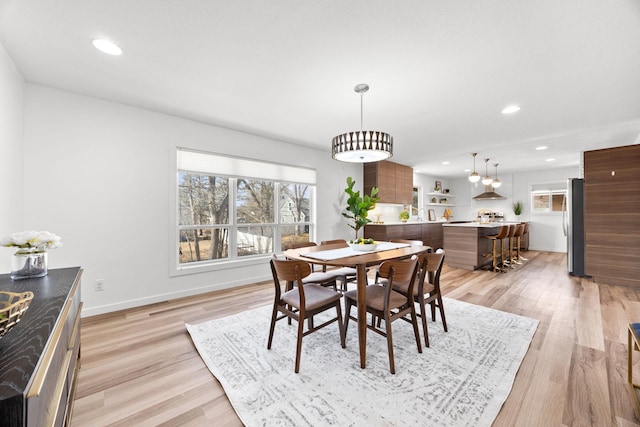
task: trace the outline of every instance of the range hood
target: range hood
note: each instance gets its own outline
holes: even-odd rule
[[[473,197],[474,200],[499,200],[506,199],[506,197],[499,194],[493,191],[492,192],[492,188],[489,184],[489,186],[485,186],[485,192]]]

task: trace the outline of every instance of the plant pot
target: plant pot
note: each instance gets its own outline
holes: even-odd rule
[[[33,252],[25,253],[17,252],[13,254],[11,262],[11,271],[10,275],[11,279],[15,280],[42,277],[48,274],[47,264],[47,252]]]
[[[369,244],[354,244],[350,243],[349,245],[353,250],[358,251],[374,251],[377,247],[377,243]]]

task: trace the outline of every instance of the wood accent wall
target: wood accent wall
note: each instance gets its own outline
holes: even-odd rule
[[[617,285],[640,287],[640,145],[632,145],[584,152],[584,162],[585,202],[584,206],[585,234],[585,273],[593,278],[596,282]]]

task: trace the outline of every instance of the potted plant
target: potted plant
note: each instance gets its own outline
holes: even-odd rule
[[[371,220],[367,218],[369,211],[375,208],[375,204],[380,200],[376,196],[378,192],[378,188],[372,187],[370,195],[365,194],[362,198],[359,191],[354,191],[353,189],[355,182],[352,177],[347,177],[347,186],[344,191],[349,195],[347,202],[346,212],[341,213],[343,216],[353,221],[353,225],[349,224],[349,226],[355,230],[355,240],[358,240],[358,230],[371,221]]]
[[[409,212],[405,211],[401,211],[399,215],[402,222],[406,222],[409,218],[410,217]]]
[[[517,218],[519,218],[522,213],[523,207],[523,205],[521,201],[514,201],[512,205],[513,211]]]

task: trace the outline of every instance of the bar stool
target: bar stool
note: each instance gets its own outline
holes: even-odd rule
[[[491,239],[493,242],[493,259],[492,266],[494,272],[500,272],[502,269],[498,266],[497,257],[498,252],[497,245],[498,241],[500,241],[500,252],[501,264],[504,265],[505,258],[504,257],[503,244],[503,240],[509,235],[509,231],[510,227],[507,225],[503,225],[497,235],[493,235],[483,236],[483,238]]]
[[[529,232],[529,224],[528,222],[524,222],[523,224],[522,222],[523,228],[522,236],[523,236]],[[519,260],[523,260],[526,261],[529,259],[522,257],[519,253],[518,258]],[[518,238],[518,249],[522,248],[521,247],[521,241],[519,236]]]
[[[512,263],[520,265],[523,263],[520,260],[520,249],[521,237],[524,231],[524,224],[517,224],[515,228],[515,232],[512,240],[515,247],[515,255],[512,254],[512,258],[511,259]]]
[[[513,242],[517,225],[518,224],[509,224],[508,227],[508,234],[506,238],[507,240],[507,255],[505,258],[504,251],[502,255],[503,259],[503,268],[506,267],[511,268],[515,268],[512,262],[512,254]]]

